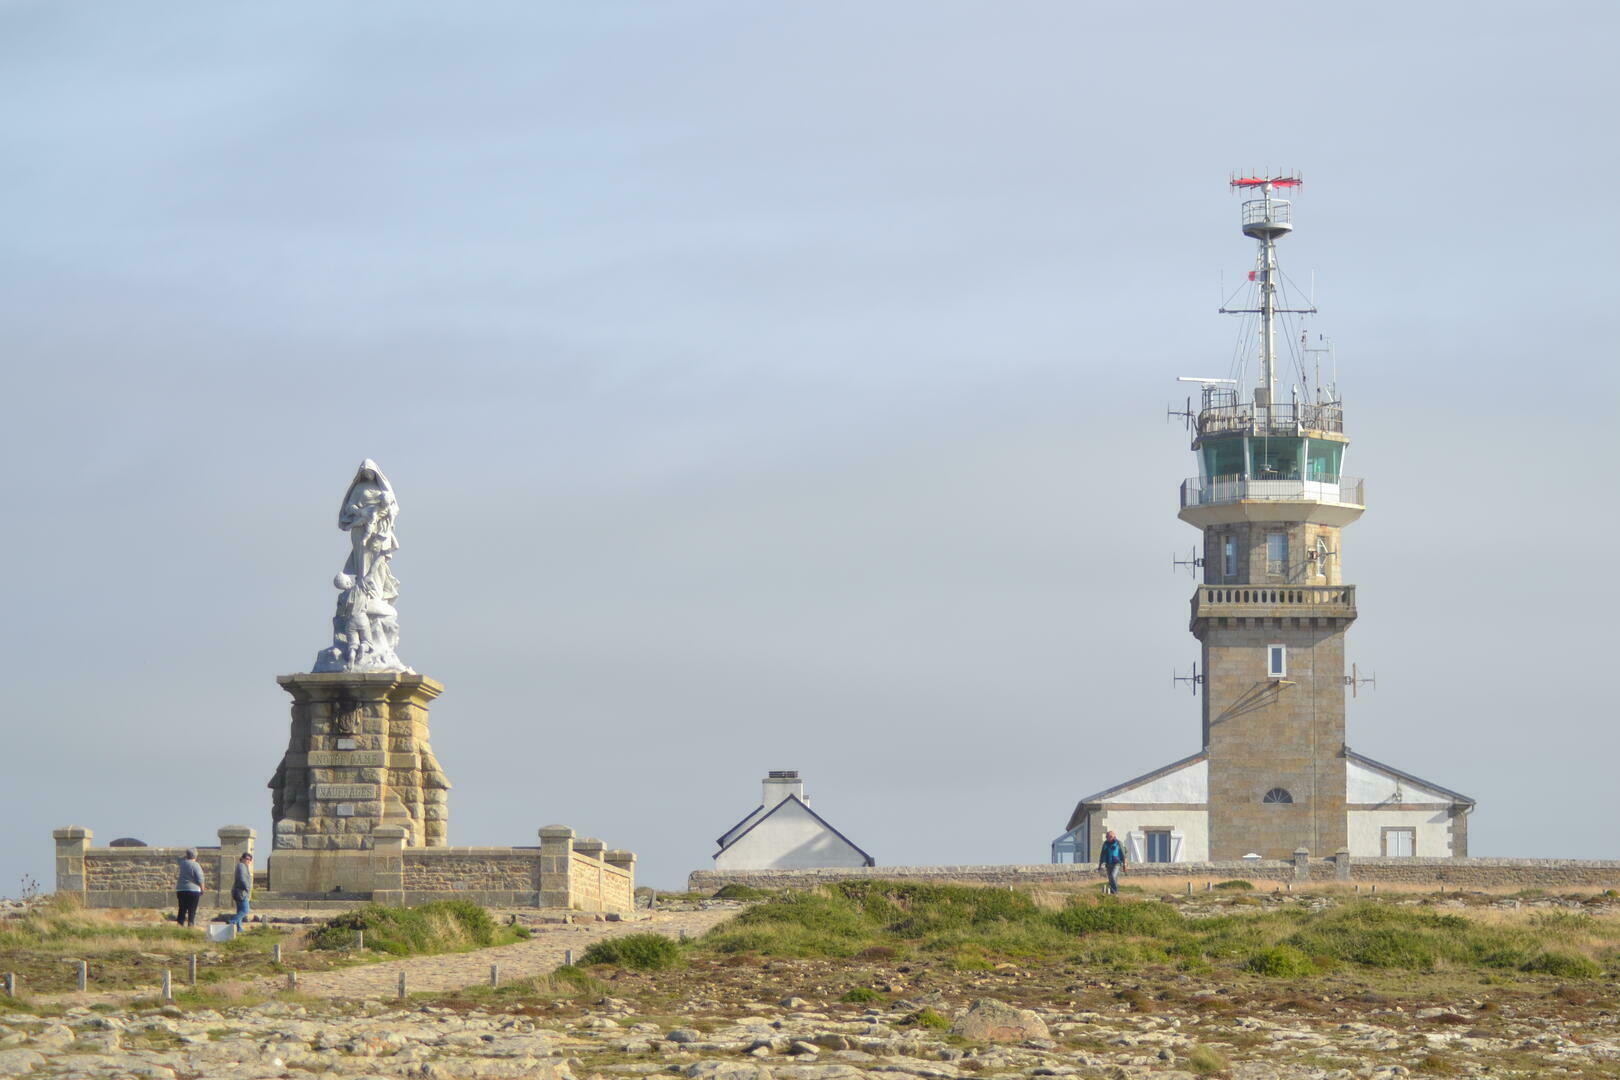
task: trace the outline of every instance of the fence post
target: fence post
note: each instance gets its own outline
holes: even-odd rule
[[[188,962],[188,979],[189,985],[193,988],[197,986],[198,966],[198,955],[194,953],[190,955]]]
[[[363,951],[365,947],[364,940],[364,929],[356,930],[355,947],[356,951]]]
[[[163,972],[162,983],[162,1000],[167,1003],[173,1001],[172,982],[171,971],[166,967]]]
[[[280,942],[273,944],[273,962],[279,966],[283,961],[282,954],[282,946]]]
[[[5,992],[7,997],[15,997],[15,973],[11,972],[7,972],[5,976]]]
[[[402,968],[399,973],[398,978],[398,998],[403,1001],[407,996],[407,976],[405,970]]]
[[[297,970],[289,970],[287,974],[287,990],[292,991],[297,989]]]
[[[574,963],[574,951],[570,948],[565,949],[565,966],[572,966]]]
[[[77,987],[80,992],[87,990],[88,976],[88,966],[86,961],[80,959],[77,966]]]
[[[499,983],[499,966],[497,962],[490,965],[489,982],[492,988],[498,987]]]

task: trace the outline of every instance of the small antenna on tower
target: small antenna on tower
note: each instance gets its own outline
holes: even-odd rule
[[[1205,682],[1205,676],[1199,673],[1197,663],[1193,662],[1190,675],[1178,675],[1173,671],[1173,683],[1188,682],[1190,691],[1193,695],[1197,695],[1199,686]]]
[[[1343,677],[1345,684],[1351,688],[1353,697],[1358,696],[1358,690],[1361,685],[1369,685],[1376,689],[1376,675],[1360,676],[1358,666],[1353,663],[1351,673]]]
[[[1183,560],[1172,556],[1173,567],[1185,567],[1190,576],[1196,577],[1196,570],[1205,566],[1205,560],[1198,555],[1198,550],[1196,546],[1190,550],[1189,559]]]

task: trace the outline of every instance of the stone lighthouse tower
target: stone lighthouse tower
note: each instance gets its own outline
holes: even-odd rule
[[[1356,617],[1355,588],[1343,581],[1341,531],[1363,514],[1363,483],[1342,473],[1348,442],[1335,387],[1311,386],[1301,363],[1294,377],[1279,381],[1278,318],[1308,310],[1282,306],[1276,246],[1292,229],[1292,204],[1276,194],[1298,185],[1297,176],[1234,179],[1233,184],[1253,195],[1242,206],[1242,232],[1257,243],[1252,307],[1226,310],[1253,318],[1258,360],[1254,380],[1204,380],[1201,406],[1191,422],[1200,475],[1182,483],[1180,517],[1203,533],[1203,580],[1191,600],[1191,630],[1201,643],[1203,680],[1203,738],[1208,757],[1209,858],[1285,857],[1298,848],[1330,853],[1346,846],[1345,632]]]
[[[1080,799],[1052,850],[1053,862],[1089,862],[1107,830],[1116,830],[1136,862],[1224,862],[1251,856],[1286,860],[1303,850],[1321,856],[1347,851],[1354,857],[1453,857],[1467,854],[1467,821],[1474,799],[1350,750],[1346,742],[1346,692],[1357,683],[1354,666],[1346,678],[1345,634],[1357,617],[1356,590],[1344,578],[1342,532],[1364,512],[1363,482],[1343,473],[1349,444],[1336,383],[1314,370],[1303,333],[1297,341],[1288,321],[1315,309],[1289,306],[1277,255],[1277,243],[1292,231],[1292,203],[1280,195],[1300,186],[1297,175],[1234,177],[1231,185],[1242,193],[1241,230],[1258,245],[1246,307],[1221,309],[1245,317],[1247,330],[1231,377],[1183,379],[1201,384],[1201,401],[1187,410],[1198,474],[1181,484],[1179,517],[1202,533],[1202,579],[1191,600],[1191,630],[1202,650],[1191,684],[1202,691],[1201,751]]]

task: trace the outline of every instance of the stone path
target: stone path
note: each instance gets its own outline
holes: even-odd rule
[[[328,998],[392,998],[397,994],[399,974],[405,972],[408,992],[453,990],[488,983],[490,964],[498,964],[502,984],[550,972],[564,963],[566,950],[572,949],[577,960],[592,943],[610,937],[651,932],[678,939],[683,931],[693,939],[738,913],[738,908],[653,914],[645,920],[622,922],[596,922],[573,925],[548,924],[532,927],[535,936],[526,941],[464,953],[414,957],[323,972],[299,973],[297,989],[301,993]],[[245,981],[241,986],[261,994],[286,989],[285,975]]]

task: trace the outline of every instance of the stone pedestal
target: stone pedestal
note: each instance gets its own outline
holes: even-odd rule
[[[372,849],[377,828],[392,825],[403,829],[403,846],[443,847],[447,842],[447,794],[450,787],[429,746],[428,706],[442,691],[442,685],[426,676],[391,672],[371,673],[331,672],[279,676],[277,681],[293,698],[290,744],[269,786],[273,792],[274,848],[280,850],[336,851]],[[390,829],[390,848],[399,839]]]

